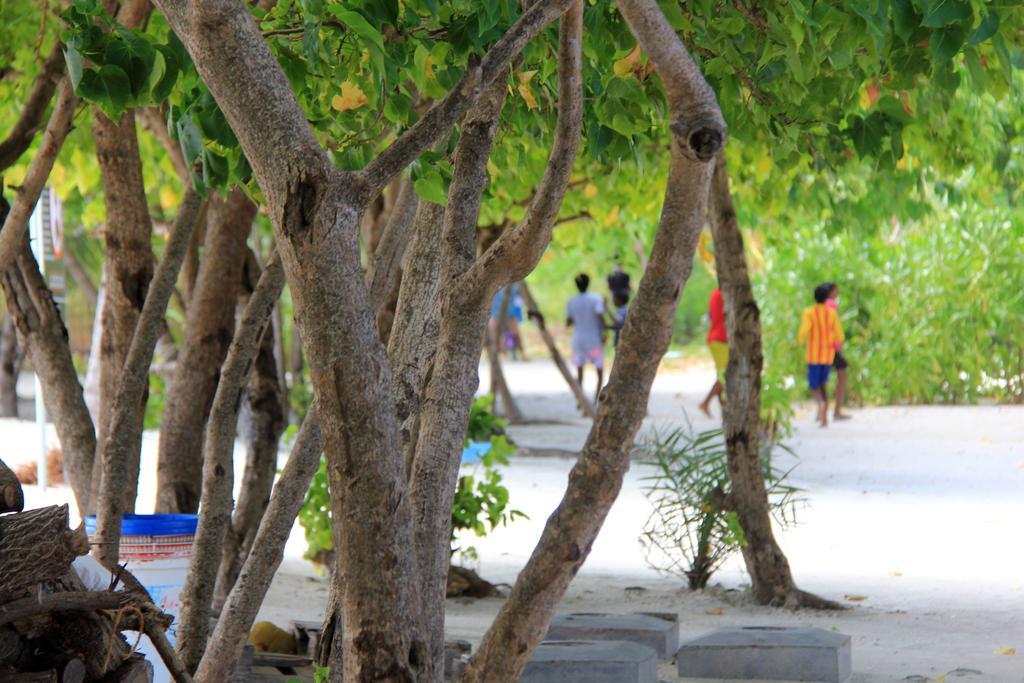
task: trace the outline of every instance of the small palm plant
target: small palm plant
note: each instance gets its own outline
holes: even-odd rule
[[[641,463],[654,468],[654,473],[644,478],[646,495],[654,508],[646,523],[640,539],[645,549],[648,564],[658,571],[685,576],[691,591],[704,588],[715,571],[745,544],[744,533],[737,514],[726,506],[730,485],[722,429],[696,433],[688,426],[654,434],[639,445]],[[803,501],[798,496],[800,490],[784,482],[792,470],[780,471],[772,466],[771,455],[775,447],[787,448],[775,442],[768,442],[762,450],[761,459],[771,512],[781,527],[796,524],[796,508]]]

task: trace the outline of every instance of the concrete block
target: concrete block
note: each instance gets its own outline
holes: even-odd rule
[[[518,683],[657,683],[657,654],[652,648],[634,643],[618,641],[545,641],[538,646]]]
[[[648,646],[655,650],[659,659],[670,659],[679,648],[679,626],[677,621],[668,619],[674,615],[578,613],[556,615],[550,624],[545,640],[567,640],[626,641]]]
[[[830,683],[843,683],[851,677],[851,640],[849,636],[814,628],[799,628],[759,626],[722,628],[683,643],[677,655],[677,667],[680,677],[723,679],[807,681]]]

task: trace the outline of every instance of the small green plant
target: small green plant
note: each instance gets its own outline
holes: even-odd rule
[[[647,562],[656,570],[685,576],[692,591],[704,588],[712,575],[724,562],[745,544],[744,533],[735,512],[724,507],[730,485],[722,429],[695,433],[688,427],[656,433],[640,445],[643,464],[653,467],[655,472],[646,478],[645,493],[655,508],[646,523],[640,540],[645,549]],[[779,471],[771,465],[771,454],[777,443],[769,441],[762,450],[761,458],[771,512],[782,526],[794,525],[799,489],[784,483],[790,471]]]
[[[490,448],[469,473],[460,476],[452,507],[452,543],[458,530],[468,529],[478,536],[485,536],[497,527],[524,515],[521,511],[508,509],[509,495],[498,469],[498,465],[507,465],[509,456],[514,452],[505,435],[505,421],[495,416],[491,410],[492,398],[480,396],[472,405],[467,430],[466,445],[475,442],[490,443]],[[328,566],[333,547],[330,494],[325,460],[321,459],[320,465],[312,480],[305,502],[299,514],[299,521],[304,530],[307,543],[306,558],[321,566]],[[475,553],[472,547],[458,549],[463,555],[472,557]]]

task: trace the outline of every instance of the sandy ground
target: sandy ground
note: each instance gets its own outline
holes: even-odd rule
[[[852,635],[855,681],[943,680],[1024,681],[1024,445],[1024,407],[983,406],[855,409],[854,419],[823,430],[813,425],[808,411],[798,416],[794,437],[788,442],[798,457],[778,456],[781,465],[796,465],[790,479],[805,490],[807,501],[796,526],[778,535],[801,587],[851,606],[842,613],[788,612],[751,605],[742,589],[747,581],[740,558],[733,558],[713,579],[714,586],[703,593],[689,592],[680,578],[658,574],[648,566],[637,537],[651,510],[641,488],[649,469],[635,463],[583,570],[563,602],[564,611],[677,611],[684,639],[726,625],[812,625]],[[530,515],[484,539],[463,539],[480,553],[476,568],[490,581],[511,583],[533,549],[545,521],[561,497],[572,460],[558,457],[515,457],[504,473],[514,507]],[[536,422],[509,430],[520,447],[577,451],[587,435],[588,421],[574,417],[574,405],[552,365],[544,361],[508,363],[505,372],[527,418]],[[301,557],[305,545],[297,526],[286,550],[286,558],[260,616],[278,622],[321,618],[328,586]],[[706,367],[658,375],[644,431],[681,424],[687,413],[697,430],[716,425],[697,413],[696,406],[713,377]],[[449,600],[447,636],[478,642],[502,600]],[[0,421],[7,463],[32,458],[38,433],[32,423]],[[146,433],[139,512],[152,510],[157,434]],[[31,507],[67,498],[67,489],[26,490]],[[678,680],[668,664],[660,672],[665,681]]]

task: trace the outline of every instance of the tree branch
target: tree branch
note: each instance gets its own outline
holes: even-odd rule
[[[551,153],[542,179],[522,221],[511,230],[505,231],[483,256],[474,264],[466,276],[469,284],[465,291],[481,288],[490,295],[502,286],[524,279],[536,265],[550,241],[553,228],[572,173],[582,134],[582,27],[569,26],[577,20],[575,5],[563,20],[559,52],[559,104],[555,135]]]
[[[655,0],[628,0],[618,3],[619,10],[636,36],[641,47],[649,56],[664,85],[674,119],[670,127],[676,142],[684,154],[701,161],[710,161],[725,143],[727,128],[714,93],[701,74],[697,66],[680,41]]]
[[[673,145],[665,202],[649,265],[644,274],[620,337],[616,361],[607,387],[601,393],[596,420],[571,475],[564,498],[546,524],[542,537],[461,680],[465,683],[501,680],[517,680],[544,632],[567,587],[584,562],[610,508],[616,498],[629,465],[630,448],[646,412],[647,400],[661,358],[668,347],[674,315],[684,283],[690,273],[697,239],[705,221],[713,163],[685,153],[683,144]],[[655,42],[662,55],[684,53],[655,0],[619,0],[619,10],[627,16],[641,44]],[[694,78],[679,81],[661,72],[666,87],[682,90],[668,96],[674,121],[694,119],[675,107],[690,103],[705,121],[722,120],[713,96],[697,72]],[[658,43],[655,38],[672,41],[673,45]],[[696,149],[707,149],[702,142]]]
[[[62,43],[58,40],[44,62],[22,107],[20,117],[5,139],[0,142],[0,171],[9,167],[29,148],[35,135],[41,124],[43,117],[64,72],[65,66]]]
[[[411,180],[402,179],[396,200],[376,250],[372,256],[366,272],[366,283],[369,294],[370,307],[376,312],[384,303],[386,297],[396,284],[404,255],[412,233],[419,202]]]
[[[475,56],[471,56],[466,73],[457,85],[419,121],[359,172],[359,177],[366,185],[366,192],[371,198],[377,195],[397,174],[436,142],[468,109],[482,90],[503,75],[512,60],[532,38],[563,14],[573,0],[541,0],[532,5],[478,63]]]
[[[114,401],[110,427],[101,451],[102,473],[97,508],[96,556],[98,560],[109,567],[117,565],[121,532],[122,492],[131,484],[127,480],[131,462],[137,460],[140,454],[130,452],[133,439],[133,427],[145,406],[143,398],[148,387],[148,371],[157,340],[163,327],[165,311],[173,290],[189,241],[203,202],[194,189],[189,187],[183,199],[170,237],[159,265],[151,283],[139,318]]]
[[[85,591],[49,593],[18,600],[0,606],[0,626],[36,615],[54,612],[79,611],[91,611],[103,609],[117,609],[125,603],[126,595],[108,591]]]
[[[277,483],[249,555],[234,586],[228,596],[196,672],[196,681],[228,681],[240,656],[248,634],[283,556],[284,547],[295,519],[303,503],[311,480],[319,465],[322,448],[318,411],[315,405],[310,410],[300,429],[292,448],[288,461]]]
[[[233,481],[233,450],[241,395],[274,306],[282,291],[285,277],[280,257],[275,251],[246,306],[222,368],[208,422],[203,458],[203,479],[200,517],[188,573],[181,595],[181,614],[177,648],[187,669],[195,670],[201,658],[209,628],[210,607],[226,528],[230,524]]]
[[[69,80],[65,77],[60,83],[58,96],[39,149],[29,166],[26,176],[18,191],[16,199],[0,231],[0,272],[6,271],[14,262],[18,255],[28,222],[53,167],[56,158],[67,135],[71,131],[74,113],[79,100],[74,94]]]

